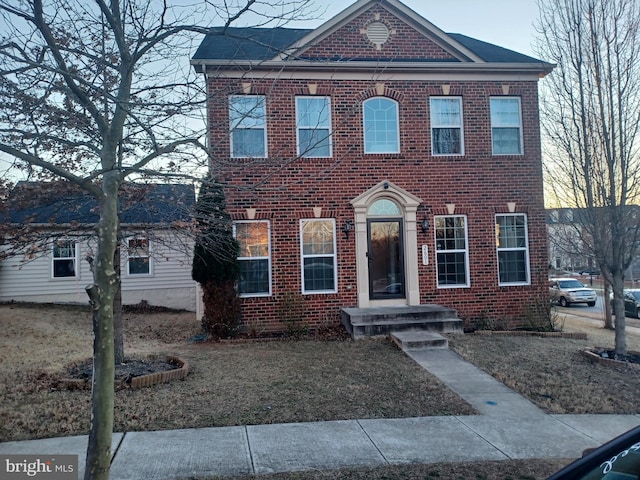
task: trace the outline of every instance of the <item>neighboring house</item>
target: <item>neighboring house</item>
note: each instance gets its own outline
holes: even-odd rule
[[[551,270],[572,273],[577,273],[587,270],[594,270],[598,267],[594,263],[590,241],[590,237],[582,226],[587,220],[582,209],[572,208],[547,209],[547,225],[549,249],[549,265]]]
[[[467,36],[445,33],[397,0],[360,0],[316,29],[212,28],[190,61],[196,70],[205,74],[209,93],[208,116],[212,171],[226,186],[226,200],[241,248],[239,289],[245,323],[260,330],[282,330],[279,313],[292,294],[302,296],[306,310],[305,320],[314,328],[334,319],[342,307],[361,307],[437,305],[452,307],[469,326],[490,317],[518,323],[527,307],[548,301],[547,276],[548,266],[539,123],[538,81],[552,70],[553,65]]]
[[[5,237],[4,254],[9,256],[0,262],[0,301],[71,303],[86,304],[89,300],[84,288],[93,282],[93,278],[87,258],[94,256],[96,243],[93,231],[98,220],[97,204],[93,198],[66,185],[62,187],[41,183],[19,184],[5,204],[6,212],[2,217],[2,223],[20,227],[19,231]],[[121,215],[121,265],[122,297],[124,306],[146,301],[149,305],[196,311],[196,284],[191,278],[193,239],[184,233],[191,220],[195,206],[195,193],[193,185],[130,185],[122,196]]]
[[[564,273],[575,274],[586,274],[599,272],[599,267],[594,260],[592,240],[589,230],[584,227],[590,223],[586,208],[555,208],[547,210],[547,230],[549,250],[549,260],[550,274],[560,274]],[[638,280],[640,276],[640,258],[636,258],[626,272],[626,280]],[[639,206],[630,204],[631,212],[638,212]]]

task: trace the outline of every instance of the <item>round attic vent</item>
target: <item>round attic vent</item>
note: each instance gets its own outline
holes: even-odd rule
[[[369,24],[366,31],[367,38],[374,44],[378,46],[384,44],[389,38],[390,34],[389,30],[385,24],[381,22],[374,22]]]

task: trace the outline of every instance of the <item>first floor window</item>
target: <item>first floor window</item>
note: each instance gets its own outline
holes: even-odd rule
[[[271,274],[270,261],[271,257],[270,240],[270,225],[268,221],[239,221],[234,224],[234,235],[239,244],[239,251],[238,260],[240,268],[238,280],[238,293],[242,296],[267,296],[271,294]]]
[[[469,286],[467,229],[465,216],[440,216],[435,218],[435,224],[434,228],[436,244],[437,277],[438,287],[444,287]]]
[[[316,219],[312,220],[301,220],[302,281],[302,293],[337,293],[337,267],[335,233],[335,221],[331,219]]]
[[[496,215],[496,239],[498,264],[499,284],[503,285],[516,284],[529,284],[529,266],[527,232],[527,220],[525,214]]]
[[[430,100],[430,115],[431,129],[432,151],[432,155],[464,155],[463,140],[463,128],[462,99],[459,97],[432,97]]]
[[[492,97],[490,101],[492,144],[492,153],[495,155],[518,155],[523,153],[522,144],[522,127],[520,101],[519,97]]]
[[[127,241],[127,252],[128,256],[127,263],[127,271],[128,275],[147,275],[151,273],[151,261],[149,247],[149,242],[147,238],[129,238]]]
[[[77,276],[77,246],[75,241],[71,240],[58,240],[53,244],[52,259],[52,275],[54,278],[75,277]]]

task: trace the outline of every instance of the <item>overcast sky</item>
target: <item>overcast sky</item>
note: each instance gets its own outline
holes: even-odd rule
[[[538,17],[537,0],[400,0],[407,6],[442,30],[448,33],[459,33],[529,55],[534,56],[532,46],[534,42],[535,32],[534,23]],[[316,0],[315,4],[324,12],[322,20],[300,24],[301,28],[313,28],[330,19],[356,1],[354,0],[341,1],[331,0]]]

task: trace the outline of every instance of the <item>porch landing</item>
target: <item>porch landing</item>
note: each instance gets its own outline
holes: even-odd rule
[[[454,309],[433,304],[427,305],[365,308],[349,307],[342,308],[342,323],[354,340],[372,336],[386,335],[394,332],[409,331],[424,331],[440,333],[463,333],[463,321],[457,317],[457,313]]]

